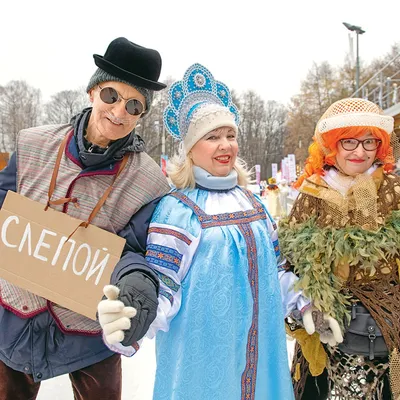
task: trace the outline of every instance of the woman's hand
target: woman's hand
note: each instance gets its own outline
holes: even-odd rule
[[[304,312],[303,317],[303,324],[305,329],[307,333],[311,335],[315,332],[319,333],[321,342],[328,344],[331,346],[335,346],[338,344],[343,342],[343,338],[341,330],[339,324],[337,320],[327,314],[320,311],[312,307],[310,307]]]

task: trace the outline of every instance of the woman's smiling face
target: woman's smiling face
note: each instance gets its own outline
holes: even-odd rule
[[[376,139],[372,133],[367,133],[362,136],[357,138],[351,138],[343,139],[337,143],[337,149],[336,162],[340,169],[346,174],[350,176],[354,176],[365,172],[371,167],[375,160],[377,149],[371,150],[367,150],[363,147],[363,143],[358,143],[358,146],[353,150],[345,150],[343,146],[347,146],[345,141],[357,139],[359,142],[370,139]]]
[[[220,177],[227,176],[232,170],[235,164],[238,152],[238,145],[236,132],[232,128],[225,127],[219,128],[208,133],[195,144],[189,153],[195,166],[198,166],[210,173],[211,175]]]

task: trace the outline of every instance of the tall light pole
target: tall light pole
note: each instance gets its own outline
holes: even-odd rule
[[[158,134],[162,133],[161,134],[161,146],[160,165],[163,173],[167,176],[166,167],[166,165],[168,157],[166,155],[166,145],[165,147],[166,141],[165,130],[165,126],[166,125],[162,124],[162,130],[161,130],[159,121],[154,121],[154,124],[157,128]],[[160,144],[159,142],[159,144],[155,146],[150,150],[152,150],[159,146]]]
[[[359,85],[360,68],[359,61],[359,38],[358,36],[366,32],[361,28],[361,27],[349,24],[350,23],[343,22],[343,24],[348,30],[356,32],[356,90],[355,94],[358,95]]]
[[[165,143],[166,139],[165,134],[165,127],[163,123],[162,132],[162,138],[161,136],[162,142],[161,141],[162,145],[162,155],[165,155],[166,153]]]

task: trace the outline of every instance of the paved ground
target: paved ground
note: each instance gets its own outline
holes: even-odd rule
[[[122,357],[123,381],[123,385],[122,400],[152,400],[152,392],[154,381],[155,366],[154,341],[144,340],[141,350],[134,357],[130,358]],[[72,400],[73,397],[68,376],[63,376],[48,380],[43,382],[39,393],[38,400]],[[288,341],[288,353],[290,361],[293,352],[294,341]]]
[[[154,341],[145,340],[139,352],[132,358],[122,357],[123,385],[122,400],[151,400],[154,381],[155,366]],[[68,376],[63,376],[52,379],[43,382],[40,389],[38,400],[72,400],[73,396]]]

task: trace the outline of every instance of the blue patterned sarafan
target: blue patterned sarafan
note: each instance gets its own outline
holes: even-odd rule
[[[259,327],[259,284],[256,242],[253,231],[250,225],[251,222],[268,218],[264,210],[248,190],[242,189],[254,208],[250,210],[237,212],[212,215],[207,214],[194,202],[181,192],[175,192],[170,195],[175,197],[191,208],[197,216],[203,229],[211,228],[215,226],[232,225],[237,225],[245,240],[247,249],[248,259],[248,275],[253,301],[253,308],[252,323],[247,335],[246,356],[246,365],[241,378],[241,400],[254,400],[256,384],[258,355],[259,339],[258,333]]]
[[[265,212],[261,205],[255,201],[254,196],[250,195],[248,191],[244,189],[242,189],[246,195],[254,208],[246,211],[242,211],[231,213],[225,213],[214,215],[207,214],[202,210],[191,200],[180,192],[174,192],[169,195],[177,198],[189,206],[196,214],[203,229],[209,228],[215,226],[242,224],[250,223],[260,219],[266,219],[267,217]]]
[[[227,86],[223,83],[215,80],[213,76],[209,70],[200,64],[196,63],[189,67],[185,73],[183,80],[175,82],[169,89],[169,103],[164,112],[164,124],[170,134],[177,140],[182,141],[187,133],[191,116],[197,108],[207,104],[217,104],[228,108],[235,117],[236,124],[239,125],[240,116],[237,107],[233,104],[231,95]]]

